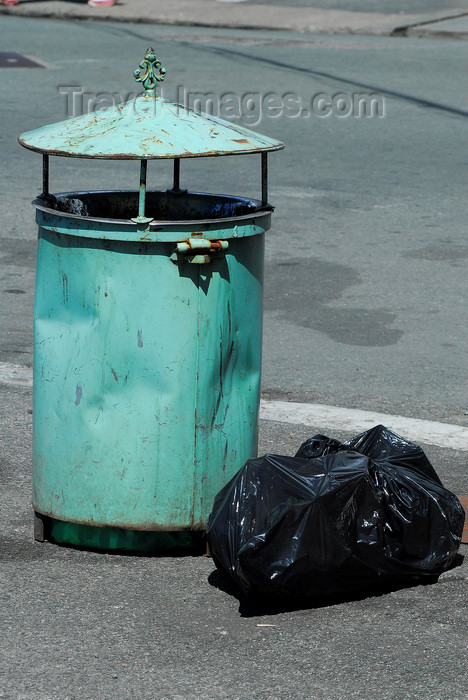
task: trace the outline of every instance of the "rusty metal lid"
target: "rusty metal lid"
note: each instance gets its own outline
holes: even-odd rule
[[[221,119],[165,100],[156,94],[157,83],[163,80],[166,72],[157,59],[153,49],[149,48],[134,76],[145,88],[144,94],[120,106],[114,105],[102,110],[49,125],[24,133],[18,139],[20,144],[29,149],[46,154],[73,157],[109,159],[148,159],[235,155],[279,150],[285,147],[283,143]]]

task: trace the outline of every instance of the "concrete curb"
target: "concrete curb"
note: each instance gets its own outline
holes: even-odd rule
[[[430,32],[426,25],[433,23],[453,21],[468,14],[461,9],[448,15],[447,11],[407,15],[357,12],[273,5],[239,4],[220,3],[215,0],[173,0],[169,3],[164,3],[160,0],[127,0],[110,7],[96,8],[81,3],[69,3],[58,0],[30,1],[14,6],[0,6],[0,14],[28,17],[131,22],[152,24],[181,25],[260,30],[287,30],[305,33],[399,35],[416,31],[416,27],[424,25],[424,33],[415,36],[439,36],[438,31]],[[457,27],[452,26],[444,31],[444,36],[456,37],[459,33]],[[465,39],[466,31],[463,26],[461,33]]]
[[[414,37],[433,38],[452,38],[462,40],[468,40],[468,15],[427,24],[423,24],[415,26],[409,27],[406,32],[406,36]]]

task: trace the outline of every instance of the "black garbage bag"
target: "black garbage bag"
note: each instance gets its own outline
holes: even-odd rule
[[[319,435],[305,441],[294,458],[269,454],[249,461],[217,495],[207,528],[208,542],[216,566],[232,578],[244,594],[274,597],[306,597],[354,590],[409,579],[435,577],[452,565],[460,544],[464,521],[464,512],[456,496],[445,489],[422,449],[393,433],[383,426],[378,426],[344,443]]]

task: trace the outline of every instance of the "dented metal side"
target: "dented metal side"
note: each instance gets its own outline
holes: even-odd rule
[[[270,215],[263,213],[261,228],[255,215],[240,217],[237,226],[245,231],[231,241],[223,257],[203,266],[170,260],[176,243],[106,240],[79,235],[84,218],[75,217],[75,235],[59,233],[64,228],[64,214],[38,210],[39,235],[35,310],[33,506],[36,512],[64,521],[146,530],[203,529],[216,493],[256,451],[261,353],[263,256],[264,233],[269,227]],[[190,238],[190,226],[171,223],[174,241]],[[246,230],[255,227],[253,235]]]
[[[204,527],[220,485],[226,484],[250,457],[257,454],[259,400],[260,396],[264,245],[264,235],[232,241],[224,258],[200,268],[200,286],[208,291],[199,295],[199,340],[196,403],[195,445],[195,477],[193,487],[193,521]],[[217,465],[218,475],[212,474],[208,465]]]

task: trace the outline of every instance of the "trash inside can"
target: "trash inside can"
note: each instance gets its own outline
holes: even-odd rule
[[[150,48],[135,75],[146,91],[134,101],[22,134],[20,144],[43,154],[43,194],[34,201],[39,232],[35,310],[33,493],[37,539],[43,539],[46,519],[78,526],[49,528],[71,544],[98,542],[133,542],[132,537],[108,538],[89,531],[90,526],[139,532],[203,530],[216,493],[237,472],[240,463],[256,455],[261,354],[264,236],[270,225],[272,208],[267,199],[267,152],[284,148],[282,143],[244,128],[163,100],[154,91],[165,72]],[[181,159],[192,157],[252,154],[261,155],[262,197],[257,199],[181,189]],[[49,194],[49,155],[82,158],[140,160],[140,187],[130,191],[96,191]],[[147,192],[148,160],[174,159],[172,187]]]
[[[269,454],[248,462],[217,496],[207,529],[209,547],[216,566],[233,580],[244,594],[277,597],[304,597],[346,592],[379,584],[412,579],[422,580],[437,576],[452,565],[460,543],[464,520],[464,512],[456,496],[444,488],[422,449],[381,426],[376,427],[344,443],[319,435],[305,442],[294,458]]]

